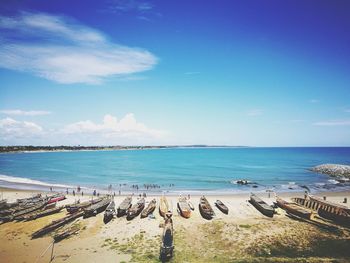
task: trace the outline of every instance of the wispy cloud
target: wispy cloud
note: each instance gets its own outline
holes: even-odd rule
[[[147,12],[153,9],[153,5],[150,2],[137,0],[113,0],[115,1],[110,1],[109,10],[112,11],[121,11],[123,12],[132,11]]]
[[[312,103],[318,103],[321,101],[317,99],[310,99],[309,102]]]
[[[313,123],[313,125],[320,126],[350,126],[350,120],[329,120],[327,121],[322,121]]]
[[[350,109],[346,109],[344,110],[346,113],[350,113]]]
[[[12,109],[14,110],[0,110],[0,113],[8,115],[14,115],[31,116],[38,116],[51,114],[51,112],[49,111],[39,111],[33,110],[29,111],[25,111],[17,109]]]
[[[37,76],[61,83],[87,83],[92,84],[101,83],[106,77],[115,76],[122,76],[152,69],[157,62],[157,58],[148,51],[137,48],[133,48],[116,44],[107,39],[102,33],[92,28],[83,25],[78,22],[66,17],[56,16],[40,13],[22,13],[15,17],[6,17],[0,16],[0,28],[6,29],[0,41],[0,67],[20,71],[29,72]]]
[[[43,128],[37,124],[32,122],[22,121],[18,121],[11,118],[5,118],[0,120],[0,134],[3,140],[8,140],[14,138],[26,138],[41,135],[43,132]]]
[[[252,109],[246,112],[248,113],[245,113],[249,116],[258,116],[263,115],[263,110],[261,109]]]

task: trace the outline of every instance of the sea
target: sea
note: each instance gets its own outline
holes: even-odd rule
[[[314,173],[308,169],[314,166],[327,163],[345,164],[350,165],[350,147],[265,148],[243,147],[201,148],[177,148],[134,150],[39,152],[17,153],[6,153],[0,154],[0,187],[14,188],[19,189],[48,190],[52,187],[54,191],[76,189],[78,185],[87,193],[94,191],[123,193],[150,192],[157,194],[169,193],[216,194],[237,194],[237,193],[274,191],[279,192],[302,192],[307,189],[313,192],[350,190],[350,183],[340,183],[326,175]],[[247,180],[248,184],[242,185],[237,183],[237,180]]]

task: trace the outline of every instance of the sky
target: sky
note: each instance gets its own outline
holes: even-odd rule
[[[191,145],[196,144],[262,146],[350,146],[350,2],[346,0],[285,1],[179,0],[175,1],[127,0],[76,1],[56,0],[3,0],[0,6],[0,145]]]

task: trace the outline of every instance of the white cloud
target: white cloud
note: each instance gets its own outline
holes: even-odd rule
[[[14,115],[31,116],[38,116],[51,114],[51,112],[49,111],[38,111],[34,110],[30,111],[25,111],[17,109],[12,109],[14,110],[0,110],[0,113],[8,115]]]
[[[0,28],[4,28],[9,33],[3,34],[0,44],[0,67],[20,71],[29,72],[37,76],[62,83],[87,83],[94,84],[102,82],[104,78],[112,76],[121,76],[140,72],[151,69],[157,62],[157,58],[149,52],[138,48],[122,46],[114,43],[109,40],[100,32],[70,19],[63,17],[39,13],[21,13],[21,15],[14,17],[6,17],[0,16]]]
[[[153,9],[153,5],[148,2],[144,1],[136,0],[113,0],[115,1],[111,1],[111,3],[109,6],[109,11],[115,12],[118,11],[126,12],[130,11],[134,11],[143,12],[141,13],[147,12]]]
[[[68,125],[63,128],[61,132],[65,134],[94,134],[94,136],[99,136],[103,138],[138,138],[136,139],[145,138],[149,138],[158,139],[162,138],[166,132],[148,128],[148,127],[142,123],[136,121],[134,114],[129,113],[119,120],[115,117],[109,114],[105,115],[102,123],[98,124],[93,122],[89,120],[81,121],[74,123]]]
[[[320,126],[350,126],[350,120],[330,120],[328,121],[322,121],[313,123],[313,125]]]
[[[109,114],[105,115],[101,123],[96,123],[90,120],[81,121],[69,124],[61,128],[50,129],[44,128],[33,122],[15,120],[8,117],[0,120],[0,144],[14,145],[19,144],[62,145],[60,144],[71,145],[146,145],[163,144],[168,138],[168,132],[150,128],[144,124],[136,120],[134,114],[129,113],[119,120],[116,117]]]
[[[259,116],[263,114],[263,110],[259,109],[253,109],[249,110],[246,114],[249,116]]]
[[[44,132],[43,131],[42,127],[32,122],[23,121],[17,121],[11,118],[5,118],[0,120],[0,134],[3,140],[7,140],[13,138],[24,138],[36,136],[40,135]]]

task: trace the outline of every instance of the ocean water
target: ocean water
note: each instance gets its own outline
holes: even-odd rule
[[[55,189],[73,188],[79,185],[89,191],[96,189],[103,192],[111,183],[114,191],[136,192],[131,186],[137,184],[140,192],[144,190],[144,184],[157,184],[161,188],[151,189],[155,192],[184,192],[189,193],[204,192],[208,194],[213,193],[237,193],[272,189],[276,191],[304,191],[303,186],[307,186],[313,192],[328,190],[336,191],[350,189],[348,184],[338,184],[328,176],[310,172],[308,168],[325,163],[350,164],[350,148],[341,148],[183,148],[140,150],[49,152],[0,154],[0,186],[28,189],[41,189],[48,190],[51,185]],[[233,182],[240,179],[250,180],[253,184],[245,185],[239,185]]]

